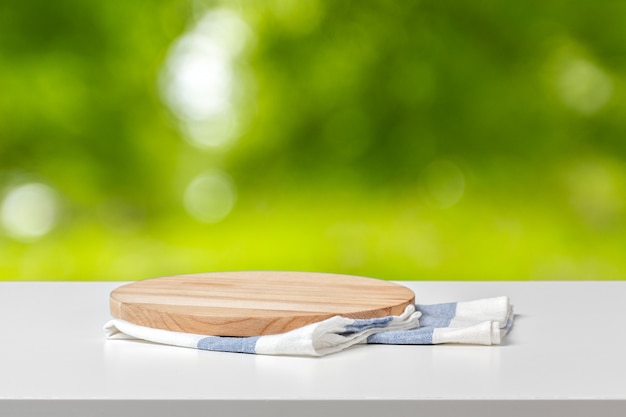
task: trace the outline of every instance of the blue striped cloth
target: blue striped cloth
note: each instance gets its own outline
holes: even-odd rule
[[[503,338],[509,331],[513,324],[513,307],[510,303],[508,297],[498,297],[465,302],[458,302],[429,305],[416,305],[416,310],[421,313],[420,326],[412,329],[377,333],[368,337],[367,343],[374,344],[406,344],[411,345],[428,344],[458,343],[488,345],[500,344]]]
[[[192,334],[162,330],[138,325],[119,319],[110,320],[104,327],[108,339],[136,339],[170,345],[213,351],[276,355],[322,356],[343,350],[356,344],[391,344],[414,345],[449,343],[459,343],[488,345],[499,344],[513,324],[513,309],[507,297],[497,297],[466,302],[460,302],[430,305],[409,305],[402,315],[368,319],[350,319],[338,316],[281,334],[249,337],[227,337]]]

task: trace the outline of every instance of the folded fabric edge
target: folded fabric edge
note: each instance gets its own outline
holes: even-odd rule
[[[110,320],[104,327],[107,338],[112,340],[127,339],[138,339],[156,343],[206,350],[257,354],[282,355],[322,356],[339,351],[363,341],[371,334],[390,330],[414,328],[419,326],[420,313],[415,311],[415,306],[409,305],[401,315],[369,319],[353,319],[337,316],[284,333],[275,335],[244,337],[227,337],[192,334],[152,328],[138,325],[119,319]]]
[[[499,297],[486,298],[470,301],[457,302],[456,307],[455,314],[450,327],[455,327],[455,322],[461,323],[468,322],[476,323],[486,321],[497,321],[500,328],[504,328],[512,313],[512,306],[507,296],[497,296]]]
[[[197,348],[198,342],[207,336],[197,334],[185,333],[152,328],[145,326],[137,325],[121,319],[113,319],[105,324],[104,329],[107,339],[114,340],[126,340],[139,339],[155,343],[171,345],[183,347]]]
[[[416,308],[424,313],[420,321],[420,328],[402,331],[396,331],[374,334],[367,339],[367,343],[376,344],[430,345],[435,344],[464,344],[495,345],[500,344],[513,325],[514,317],[513,308],[508,297],[503,296],[470,301],[425,305],[417,304]]]
[[[183,333],[145,327],[117,319],[109,321],[104,329],[108,339],[139,339],[151,342],[205,350],[274,355],[315,356],[322,356],[342,350],[359,343],[382,344],[441,344],[446,343],[492,345],[499,344],[512,327],[514,318],[513,307],[509,302],[508,296],[495,298],[427,306],[421,305],[425,313],[424,322],[433,321],[435,325],[420,327],[422,311],[415,311],[416,306],[410,305],[402,315],[371,319],[350,319],[338,316],[285,333],[276,335],[247,337],[223,337]]]
[[[422,313],[416,312],[414,305],[409,305],[401,315],[367,319],[348,319],[340,316],[336,316],[332,318],[281,334],[261,336],[256,343],[255,353],[274,355],[292,355],[323,356],[343,350],[349,347],[363,342],[370,334],[401,329],[415,328],[419,326],[419,318]]]

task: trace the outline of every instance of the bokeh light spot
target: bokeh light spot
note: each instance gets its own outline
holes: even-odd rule
[[[0,218],[4,229],[8,235],[17,240],[24,241],[32,241],[45,235],[53,228],[57,221],[59,212],[59,205],[57,193],[51,187],[38,183],[29,183],[15,187],[8,191],[2,203],[0,211]]]
[[[459,167],[451,161],[445,160],[437,160],[430,164],[426,169],[424,173],[425,186],[430,202],[434,205],[440,208],[448,208],[453,206],[459,202],[465,191],[465,176]]]
[[[205,149],[223,146],[236,136],[238,119],[236,115],[235,91],[238,87],[236,65],[238,55],[242,53],[251,38],[251,30],[236,12],[226,9],[217,9],[206,13],[191,29],[180,37],[170,50],[161,79],[161,89],[164,101],[179,120],[182,132],[187,140],[194,146]]]
[[[593,63],[588,60],[578,58],[567,61],[563,67],[558,82],[558,89],[561,99],[566,105],[582,114],[589,115],[598,111],[608,102],[612,95],[613,89],[613,84],[609,75]]]
[[[624,194],[623,190],[624,172],[621,165],[598,159],[587,159],[572,164],[568,167],[565,179],[569,194],[570,205],[592,225],[605,225],[610,226],[621,216],[624,206]]]
[[[206,37],[193,33],[182,38],[175,47],[169,62],[169,79],[165,91],[166,98],[172,109],[181,120],[201,120],[229,110],[232,80],[232,73],[227,53],[221,45]]]
[[[236,191],[235,186],[231,178],[223,172],[216,171],[203,174],[193,179],[186,189],[184,196],[184,204],[188,213],[199,221],[207,223],[215,223],[220,221],[230,213],[236,201]]]

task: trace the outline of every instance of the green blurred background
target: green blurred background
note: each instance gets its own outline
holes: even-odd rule
[[[0,280],[134,280],[171,274],[244,269],[308,270],[364,275],[386,279],[481,280],[626,279],[626,231],[624,222],[626,190],[626,1],[536,1],[518,2],[290,0],[206,2],[173,0],[53,1],[0,2]]]

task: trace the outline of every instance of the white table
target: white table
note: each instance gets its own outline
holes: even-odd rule
[[[582,416],[626,416],[626,282],[401,282],[415,291],[417,303],[431,303],[510,295],[517,314],[515,326],[503,345],[491,347],[452,345],[426,346],[357,346],[340,353],[321,358],[279,357],[200,351],[133,341],[106,341],[101,328],[109,318],[108,293],[123,283],[0,282],[0,415],[85,416],[155,416],[194,415],[237,416],[402,415],[525,416],[529,415]]]

